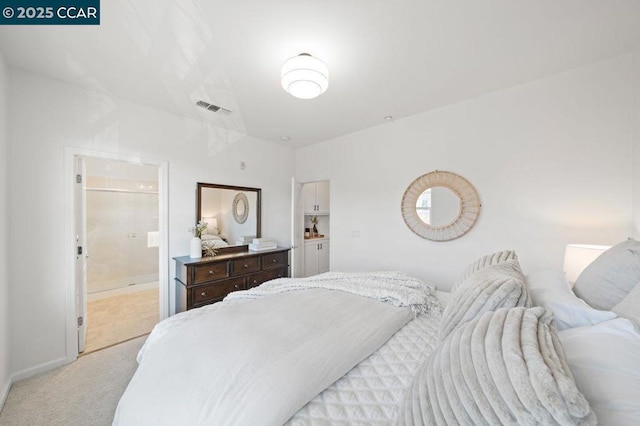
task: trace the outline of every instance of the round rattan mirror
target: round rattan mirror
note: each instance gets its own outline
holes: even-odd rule
[[[237,223],[242,224],[247,220],[249,212],[249,204],[247,196],[241,192],[234,197],[232,204],[232,213],[234,218]]]
[[[477,220],[481,206],[477,192],[471,183],[461,176],[451,172],[443,171],[434,171],[419,177],[410,184],[402,197],[401,210],[404,221],[411,230],[420,237],[434,241],[448,241],[460,237],[469,231]]]

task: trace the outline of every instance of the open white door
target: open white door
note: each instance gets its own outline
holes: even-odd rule
[[[76,308],[78,324],[78,352],[81,353],[85,350],[86,332],[87,306],[87,284],[86,257],[87,257],[85,240],[86,232],[86,199],[85,195],[86,187],[85,179],[86,173],[86,167],[81,157],[76,157],[75,164],[76,181],[74,194],[75,214],[76,259],[75,263],[76,291]]]
[[[304,262],[304,216],[303,205],[304,199],[302,195],[302,184],[296,182],[295,177],[292,177],[292,184],[291,233],[292,248],[291,251],[291,277],[297,278],[305,276],[303,268]]]

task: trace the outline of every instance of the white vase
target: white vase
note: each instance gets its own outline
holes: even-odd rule
[[[202,256],[202,243],[200,238],[196,237],[195,237],[191,240],[190,245],[190,258],[201,258]]]

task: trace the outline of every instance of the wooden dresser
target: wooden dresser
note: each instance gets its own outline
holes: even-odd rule
[[[187,256],[173,258],[176,262],[176,313],[220,301],[228,294],[234,291],[249,289],[269,280],[288,276],[288,257],[289,248],[280,248],[258,252],[247,251],[247,246],[240,246],[227,249],[216,256],[199,259],[193,259]]]

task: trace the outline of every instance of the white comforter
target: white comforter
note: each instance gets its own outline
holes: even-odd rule
[[[119,403],[113,425],[281,425],[316,395],[373,352],[413,317],[410,309],[398,307],[344,292],[321,289],[307,289],[281,293],[254,300],[243,300],[224,302],[178,315],[158,325],[139,355],[140,365]]]

